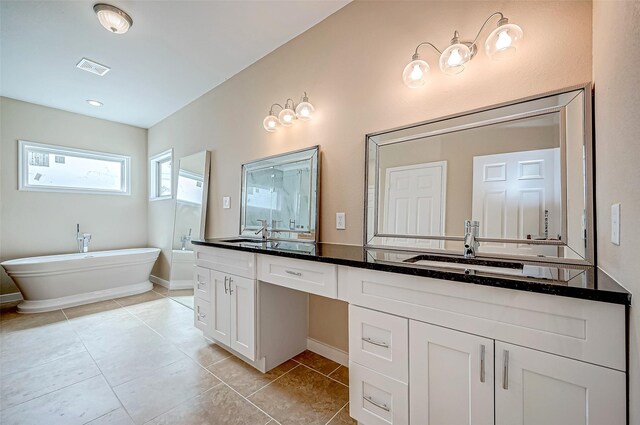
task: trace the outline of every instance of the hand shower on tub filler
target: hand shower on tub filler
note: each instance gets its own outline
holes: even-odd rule
[[[89,233],[81,233],[80,230],[80,226],[81,225],[77,224],[77,237],[76,237],[78,245],[78,252],[80,253],[84,253],[88,252],[89,248],[89,244],[91,240],[91,234]]]

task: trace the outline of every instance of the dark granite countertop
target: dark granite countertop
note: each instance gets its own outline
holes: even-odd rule
[[[473,259],[464,259],[455,255],[437,255],[415,252],[365,248],[360,246],[324,243],[292,242],[279,242],[276,248],[269,243],[260,245],[259,240],[252,243],[230,243],[224,241],[232,238],[215,239],[193,240],[192,244],[313,261],[360,268],[490,286],[605,302],[626,305],[630,305],[632,295],[603,271],[595,267],[576,265],[562,265],[535,261],[513,260],[490,260],[480,257]],[[486,266],[499,266],[505,273],[496,273]],[[514,270],[518,275],[509,272]],[[464,269],[466,264],[470,269]]]

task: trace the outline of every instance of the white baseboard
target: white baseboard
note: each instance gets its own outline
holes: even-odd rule
[[[168,289],[170,288],[170,284],[169,281],[165,280],[153,275],[150,275],[149,280],[153,283],[157,284],[164,287]]]
[[[1,294],[0,297],[0,304],[13,302],[22,300],[23,298],[20,292],[14,292],[16,293],[5,294]]]
[[[349,361],[349,357],[348,352],[339,349],[331,346],[324,343],[311,338],[307,338],[307,349],[317,354],[321,355],[342,365],[348,368]]]

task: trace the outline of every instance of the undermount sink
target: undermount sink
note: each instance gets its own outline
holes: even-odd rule
[[[549,267],[530,265],[514,262],[509,262],[497,261],[486,259],[465,259],[461,258],[451,259],[448,258],[443,260],[421,255],[404,260],[405,263],[421,266],[443,269],[459,271],[469,274],[484,273],[502,275],[553,279],[553,274]]]

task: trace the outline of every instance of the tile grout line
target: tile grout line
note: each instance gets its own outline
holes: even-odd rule
[[[205,371],[206,371],[215,377],[227,387],[253,406],[265,414],[266,416],[277,423],[275,424],[281,425],[278,421],[265,411],[255,404],[250,400],[246,397],[245,397],[233,388],[218,376],[208,369],[204,367]]]
[[[348,400],[346,404],[339,409],[338,410],[326,423],[325,425],[329,425],[332,420],[336,418],[341,411],[347,406],[348,406],[349,402]]]
[[[301,365],[299,364],[298,364],[273,380],[264,385],[257,390],[245,397],[248,398],[252,396],[263,389],[267,387],[281,378],[292,371],[296,369]]]
[[[67,322],[80,341],[96,367],[100,371],[100,375],[104,381],[107,385],[113,395],[120,405],[120,409],[121,407],[133,423],[133,420],[131,416],[121,400],[120,399],[115,392],[112,385],[109,382],[104,375],[101,368],[100,368],[95,359],[91,353],[88,349],[83,339],[73,326],[70,321],[66,313],[61,308],[61,312],[62,312]],[[85,425],[90,422],[111,413],[118,409],[113,409],[113,410],[102,415],[97,418],[94,418],[89,421],[85,423]]]
[[[304,364],[305,363],[298,363],[301,365],[311,370],[312,371],[317,373],[329,379],[346,387],[349,388],[349,386],[329,376],[324,374],[309,366]]]
[[[341,369],[339,368],[343,366],[341,365],[337,365],[339,366],[335,368],[337,369],[335,369],[327,375],[326,376],[330,377],[330,375],[331,375],[337,371],[339,369]]]

